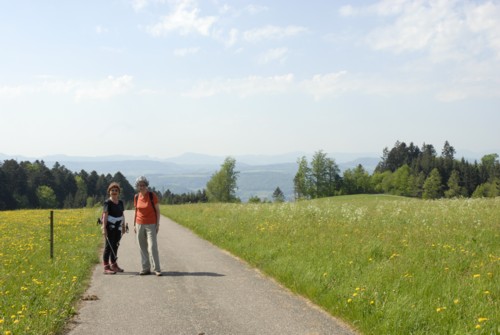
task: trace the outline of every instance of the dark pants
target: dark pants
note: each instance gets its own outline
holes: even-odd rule
[[[115,228],[116,229],[107,229],[107,239],[105,239],[105,246],[103,256],[103,261],[104,265],[116,263],[119,243],[121,239],[122,233],[121,231]]]

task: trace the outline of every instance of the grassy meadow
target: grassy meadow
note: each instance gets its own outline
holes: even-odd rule
[[[101,230],[95,225],[96,209],[81,209],[77,210],[54,210],[54,258],[50,259],[50,210],[40,210],[0,211],[0,335],[35,334],[56,334],[61,332],[66,322],[75,312],[75,304],[87,286],[91,269],[98,261],[97,249],[102,242]]]
[[[500,199],[467,199],[427,201],[389,196],[346,196],[293,203],[273,204],[202,204],[162,206],[163,214],[191,229],[204,238],[242,258],[293,291],[308,298],[333,315],[346,321],[363,334],[500,334]]]

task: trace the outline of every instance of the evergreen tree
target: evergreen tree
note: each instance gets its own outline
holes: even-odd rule
[[[274,191],[272,195],[273,201],[276,202],[280,203],[285,201],[285,196],[281,189],[278,186]]]
[[[441,190],[442,186],[441,183],[441,177],[437,168],[434,168],[431,172],[429,176],[426,180],[423,187],[423,192],[422,197],[425,199],[436,199],[440,197],[441,195]]]
[[[451,174],[447,184],[448,188],[449,189],[444,192],[445,197],[448,198],[452,198],[465,196],[466,193],[464,188],[460,186],[460,178],[458,172],[454,169]]]

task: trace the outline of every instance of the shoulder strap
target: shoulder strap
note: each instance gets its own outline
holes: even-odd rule
[[[156,208],[155,206],[153,197],[153,193],[151,191],[147,192],[149,193],[150,200],[154,211],[155,213],[156,218],[157,216]]]
[[[134,217],[134,230],[135,228],[136,223],[137,211],[137,204],[138,194],[135,194],[134,197],[134,206],[135,210]]]

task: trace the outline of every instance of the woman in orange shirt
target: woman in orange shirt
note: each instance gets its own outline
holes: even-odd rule
[[[142,176],[136,179],[135,185],[138,191],[134,198],[135,211],[134,232],[136,232],[138,242],[140,249],[142,269],[139,274],[144,275],[151,274],[151,266],[157,276],[162,276],[160,264],[157,241],[157,235],[159,231],[160,219],[160,212],[157,195],[148,189],[149,183],[146,177]]]

